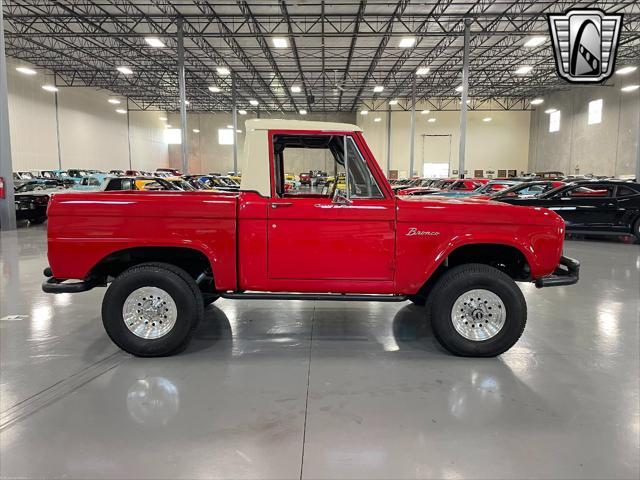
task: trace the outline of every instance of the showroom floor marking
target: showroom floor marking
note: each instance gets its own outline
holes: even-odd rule
[[[115,368],[130,356],[120,351],[118,351],[97,362],[63,380],[62,380],[18,403],[0,413],[0,432],[19,422],[43,408],[61,399],[89,382]]]
[[[306,393],[305,406],[304,422],[303,427],[302,448],[301,457],[300,476],[300,480],[302,480],[303,476],[304,462],[304,458],[306,439],[307,416],[308,412],[309,393],[310,385],[310,378],[311,362],[313,343],[313,337],[315,321],[315,316],[316,306],[317,302],[314,302],[311,323],[308,364]]]

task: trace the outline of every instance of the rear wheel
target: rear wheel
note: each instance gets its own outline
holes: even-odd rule
[[[186,347],[195,328],[203,315],[203,300],[196,284],[191,276],[181,269],[165,263],[147,263],[130,268],[118,276],[109,287],[103,299],[102,310],[103,325],[112,341],[122,349],[134,355],[146,357],[163,356],[178,353]]]
[[[526,303],[521,291],[511,278],[496,268],[481,264],[467,264],[452,268],[441,277],[434,287],[430,296],[428,311],[430,315],[434,334],[442,346],[454,354],[462,356],[492,357],[505,352],[517,342],[523,332],[526,322],[527,312]]]

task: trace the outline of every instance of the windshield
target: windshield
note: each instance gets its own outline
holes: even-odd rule
[[[179,188],[186,191],[191,191],[196,190],[196,188],[192,186],[192,185],[185,181],[180,179],[176,179],[178,180],[172,180],[171,183],[172,183]]]
[[[546,184],[530,183],[523,183],[521,184],[517,184],[505,189],[491,194],[489,198],[499,198],[511,196],[530,195],[538,195],[543,192],[548,188]]]

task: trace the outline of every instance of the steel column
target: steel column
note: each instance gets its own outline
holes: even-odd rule
[[[469,81],[469,60],[470,38],[470,31],[471,19],[465,19],[464,39],[463,58],[462,85],[463,89],[462,92],[460,112],[460,128],[459,151],[459,177],[464,179],[465,165],[466,130],[467,128],[467,105]]]
[[[14,196],[13,171],[11,153],[9,120],[8,103],[7,74],[5,51],[4,31],[3,4],[2,0],[0,0],[0,175],[4,182],[4,188],[5,194],[4,198],[0,198],[0,228],[3,230],[16,230],[16,223]]]
[[[386,167],[387,178],[389,176],[391,156],[391,122],[392,124],[391,106],[387,113],[387,142],[386,161],[387,164]]]
[[[129,169],[132,170],[132,165],[131,144],[130,119],[129,100],[128,96],[126,100],[127,118],[127,131],[128,149],[128,153]]]
[[[636,140],[636,182],[640,182],[640,133],[636,132],[637,137]],[[640,128],[640,96],[639,94],[638,102],[636,106],[638,113],[638,124]]]
[[[232,82],[232,101],[233,105],[232,112],[233,136],[233,170],[234,174],[238,174],[237,155],[237,102],[235,78],[235,74],[232,73],[231,84]]]
[[[54,92],[55,110],[56,132],[57,148],[58,162],[58,166],[59,170],[62,170],[61,153],[60,131],[59,124],[59,109],[58,96],[58,92]]]
[[[181,142],[181,151],[182,171],[185,175],[189,173],[187,136],[187,123],[186,100],[186,85],[184,59],[183,23],[183,18],[177,18],[177,38],[178,60],[178,76],[179,86],[180,108]]]
[[[412,100],[411,119],[410,158],[408,178],[411,178],[413,175],[414,161],[415,139],[416,105],[416,76],[414,73],[412,76]]]

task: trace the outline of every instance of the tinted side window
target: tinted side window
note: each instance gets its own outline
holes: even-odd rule
[[[626,197],[640,194],[640,192],[628,187],[624,186],[619,186],[617,190],[617,197]]]

